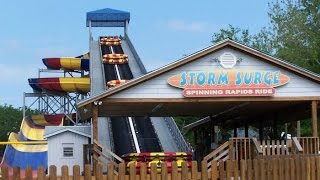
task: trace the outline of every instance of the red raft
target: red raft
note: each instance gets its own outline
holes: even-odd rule
[[[136,168],[136,171],[139,173],[141,169],[141,165],[145,163],[146,164],[147,172],[150,173],[152,164],[156,164],[157,168],[157,172],[161,172],[161,163],[165,163],[167,167],[167,171],[170,172],[172,171],[172,162],[177,162],[178,170],[181,170],[183,162],[186,162],[187,164],[188,169],[191,169],[192,165],[192,154],[188,152],[144,152],[140,153],[131,153],[123,155],[122,157],[125,161],[127,166],[128,166],[129,168],[130,164],[135,164]]]

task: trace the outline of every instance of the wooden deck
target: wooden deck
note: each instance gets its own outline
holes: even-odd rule
[[[231,138],[226,142],[220,146],[215,150],[203,158],[204,161],[207,162],[207,166],[210,170],[211,165],[210,161],[217,161],[236,160],[240,161],[241,160],[264,159],[275,157],[286,156],[291,157],[295,155],[319,155],[319,139],[316,137],[293,137],[289,140],[267,140],[259,141],[255,138]]]

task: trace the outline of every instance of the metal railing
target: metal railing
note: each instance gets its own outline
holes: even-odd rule
[[[166,124],[169,129],[170,132],[174,139],[177,144],[178,147],[181,151],[190,152],[191,150],[184,138],[176,124],[173,118],[171,117],[164,117],[164,120]]]
[[[133,45],[130,39],[126,33],[125,35],[125,39],[135,59],[142,73],[142,74],[146,74],[147,72],[140,58]]]

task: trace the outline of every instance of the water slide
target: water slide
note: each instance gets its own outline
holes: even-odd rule
[[[182,150],[177,148],[175,142],[170,134],[168,127],[161,123],[156,124],[155,121],[149,118],[139,117],[129,118],[131,117],[119,117],[120,119],[115,118],[111,119],[111,123],[113,135],[113,142],[116,153],[120,155],[133,152],[141,152],[174,151]],[[145,73],[142,63],[136,59],[138,57],[132,55],[136,51],[133,52],[129,42],[123,41],[123,45],[119,44],[112,46],[101,46],[102,56],[106,54],[119,54],[128,53],[131,60],[129,63],[125,60],[117,59],[110,59],[106,60],[102,59],[105,75],[104,80],[106,85],[108,81],[121,80],[129,80]],[[22,170],[28,165],[31,165],[34,170],[37,166],[41,165],[47,168],[47,145],[13,144],[7,145],[7,147],[2,161],[0,166],[7,166],[9,167],[20,166]],[[30,86],[36,91],[42,91],[65,92],[67,93],[72,92],[86,93],[90,91],[90,78],[86,77],[61,77],[59,78],[32,78],[28,79]],[[45,115],[38,115],[40,116],[25,117],[21,123],[20,132],[16,134],[10,133],[9,142],[34,142],[43,140],[44,127],[49,125],[58,126],[63,124],[62,117]],[[87,71],[89,69],[88,54],[74,58],[47,58],[43,59],[43,63],[50,69],[61,69],[69,71],[83,70]],[[32,162],[37,158],[39,162]],[[135,138],[132,137],[135,133]],[[139,151],[136,150],[139,146]],[[133,127],[135,129],[129,129]]]
[[[132,152],[155,152],[162,151],[161,145],[156,134],[153,126],[151,123],[150,118],[138,117],[111,117],[110,119],[111,123],[114,151],[119,156]],[[100,44],[102,61],[104,69],[105,79],[108,85],[112,82],[115,81],[121,82],[125,82],[134,78],[131,70],[128,64],[130,60],[123,50],[121,46],[121,41],[119,38],[101,37],[100,40]]]
[[[47,90],[45,91],[65,92],[69,92],[69,93],[73,92],[84,93],[84,94],[90,91],[90,78],[88,77],[61,77],[57,78],[28,78],[29,84],[35,91],[40,91]]]
[[[157,136],[160,143],[163,151],[172,152],[183,151],[185,152],[190,150],[188,146],[180,132],[180,131],[175,123],[174,119],[171,117],[150,117],[150,121],[154,128],[154,132]],[[134,77],[135,78],[139,77],[147,73],[147,72],[134,47],[130,39],[126,34],[124,38],[122,41],[121,46],[123,50],[124,53],[128,55],[129,61],[128,65],[129,65],[131,71]]]
[[[24,117],[21,123],[20,130],[18,133],[10,133],[4,155],[0,164],[0,167],[5,166],[9,168],[9,174],[12,175],[13,171],[13,167],[19,166],[21,170],[21,177],[25,177],[25,170],[27,166],[31,166],[34,171],[33,172],[34,178],[36,175],[36,171],[37,167],[42,166],[47,170],[47,156],[48,146],[41,142],[45,142],[44,135],[45,126],[62,126],[65,115],[63,114],[58,114],[54,115],[36,115]],[[75,92],[87,93],[90,89],[90,79],[85,77],[85,78],[78,77],[76,78],[65,77],[61,78],[34,78],[28,79],[30,86],[36,91],[42,91]],[[89,53],[75,58],[47,58],[43,59],[43,63],[50,69],[77,70],[83,70],[87,71],[89,68]],[[73,118],[73,115],[69,116]]]
[[[37,141],[35,140],[42,141],[43,139],[45,126],[61,126],[63,125],[63,121],[64,115],[58,114],[60,115],[40,115],[26,116],[22,121],[20,128],[19,136],[19,140],[24,141]]]
[[[38,166],[43,166],[46,170],[47,166],[47,154],[48,146],[45,144],[36,144],[33,142],[43,142],[44,140],[43,136],[45,126],[59,126],[63,124],[64,115],[34,115],[25,117],[22,121],[19,133],[11,132],[8,139],[8,143],[9,143],[6,147],[5,151],[0,167],[5,166],[9,168],[9,174],[12,175],[13,171],[13,167],[19,166],[21,170],[20,176],[23,177],[25,176],[25,170],[27,166],[31,166],[33,170],[33,174],[36,175],[36,170]]]
[[[28,78],[29,84],[35,91],[40,92],[44,90],[46,91],[61,92],[66,92],[70,93],[75,92],[87,94],[90,90],[90,77],[51,77],[49,78]],[[88,53],[81,56],[75,58],[71,57],[51,58],[46,58],[42,59],[45,66],[49,69],[58,70],[75,71],[80,70],[89,71],[89,55]]]
[[[122,155],[129,152],[148,152],[171,151],[187,151],[187,149],[177,145],[177,139],[183,141],[184,141],[174,122],[173,118],[162,118],[136,117],[130,118],[126,117],[116,118],[112,117],[111,120],[112,135],[115,154]],[[104,78],[106,82],[117,80],[119,81],[124,80],[129,80],[142,75],[146,72],[140,60],[136,60],[137,56],[133,55],[135,51],[132,45],[130,48],[129,42],[126,42],[128,38],[121,40],[119,38],[118,43],[108,42],[108,37],[102,37],[100,40],[100,49],[104,72]],[[171,131],[176,127],[176,136],[181,136],[181,137],[174,137]],[[175,124],[174,128],[168,128],[168,121],[171,126]],[[130,127],[130,121],[132,121],[133,127]],[[122,137],[121,143],[117,141]],[[137,139],[137,143],[133,140]],[[129,57],[129,60],[124,59]],[[120,123],[119,119],[123,120]]]
[[[63,57],[59,58],[46,58],[42,59],[43,62],[48,69],[61,70],[59,69],[70,70],[80,70],[89,71],[89,59],[85,58],[76,58],[66,57]]]

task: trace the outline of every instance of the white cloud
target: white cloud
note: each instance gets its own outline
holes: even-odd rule
[[[188,22],[184,20],[178,19],[173,19],[175,20],[170,20],[167,24],[167,26],[169,29],[182,31],[197,32],[207,32],[212,30],[209,24],[210,23],[204,22],[195,22],[197,21],[192,22]]]

